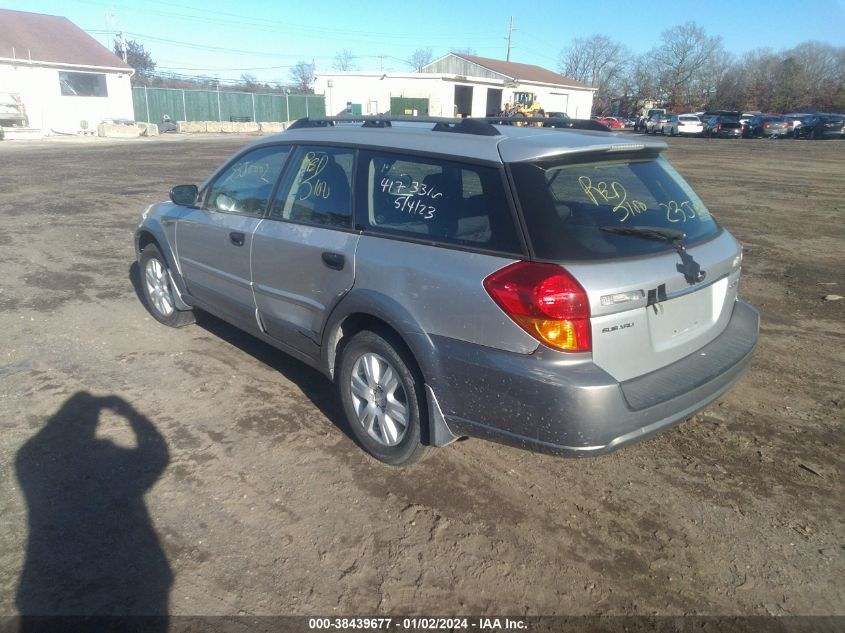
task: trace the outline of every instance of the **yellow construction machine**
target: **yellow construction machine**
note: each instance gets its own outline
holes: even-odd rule
[[[508,116],[542,117],[546,115],[542,106],[538,102],[535,94],[530,92],[513,92],[513,103],[508,103],[504,106],[503,115]]]

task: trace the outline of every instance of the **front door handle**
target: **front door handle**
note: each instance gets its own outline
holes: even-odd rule
[[[245,239],[245,234],[241,232],[230,232],[229,236],[231,243],[237,246],[243,246]]]
[[[328,267],[335,270],[343,270],[345,263],[345,258],[343,254],[331,252],[323,252],[322,257],[323,263]]]

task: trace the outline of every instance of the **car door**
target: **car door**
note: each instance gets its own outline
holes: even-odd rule
[[[255,307],[250,278],[250,251],[255,230],[261,222],[290,148],[286,146],[276,145],[254,149],[237,158],[217,175],[200,197],[201,206],[189,210],[178,222],[176,233],[177,254],[188,291],[198,302],[199,306],[230,320],[241,321],[255,319]]]
[[[359,238],[358,232],[353,229],[352,210],[352,190],[355,150],[322,146],[301,146],[294,151],[266,220],[259,225],[254,236],[252,252],[252,277],[255,300],[264,330],[272,337],[303,353],[317,358],[323,326],[332,308],[353,285],[355,272],[355,253]]]

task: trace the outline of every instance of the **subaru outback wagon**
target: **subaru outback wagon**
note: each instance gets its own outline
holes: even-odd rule
[[[661,154],[666,145],[604,132],[495,125],[485,120],[430,119],[415,123],[366,116],[355,123],[307,119],[238,151],[202,184],[172,188],[170,200],[145,209],[134,237],[146,303],[155,319],[171,327],[190,323],[195,308],[210,312],[326,374],[337,386],[348,424],[361,446],[379,460],[396,465],[411,464],[427,450],[468,435],[567,456],[599,455],[640,440],[692,416],[731,387],[747,367],[758,336],[758,313],[737,297],[742,257],[740,244],[716,222],[698,196]]]

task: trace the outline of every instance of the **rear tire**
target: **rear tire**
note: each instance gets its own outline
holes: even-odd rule
[[[427,418],[422,379],[413,360],[398,341],[369,330],[363,330],[352,337],[344,347],[341,356],[337,380],[341,400],[347,421],[360,446],[379,461],[398,467],[410,465],[425,456],[429,449],[422,441],[422,425]]]
[[[195,319],[192,311],[177,310],[168,264],[156,245],[151,243],[144,248],[139,259],[140,275],[140,282],[143,292],[145,306],[153,317],[160,322],[170,327],[182,327],[193,323]]]

